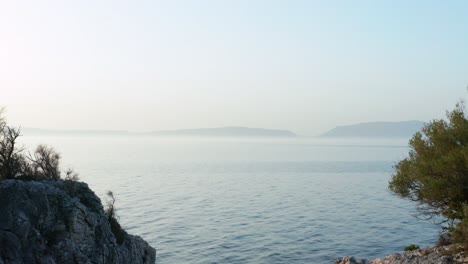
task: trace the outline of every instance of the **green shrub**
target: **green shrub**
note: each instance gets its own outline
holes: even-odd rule
[[[399,162],[395,167],[396,171],[389,182],[389,190],[400,197],[417,202],[419,211],[424,219],[441,219],[440,223],[451,233],[456,232],[456,236],[461,242],[466,240],[467,219],[468,213],[463,208],[468,198],[468,120],[463,103],[459,103],[453,111],[447,113],[447,120],[435,120],[425,125],[421,132],[417,132],[409,142],[410,148],[408,157]]]
[[[453,243],[453,239],[451,233],[449,232],[443,232],[445,233],[440,233],[439,236],[438,240],[436,244],[438,246],[444,246],[449,245]]]
[[[419,250],[420,248],[419,246],[414,244],[411,244],[407,246],[404,248],[404,251],[410,251]]]
[[[458,224],[455,228],[453,234],[453,238],[454,242],[462,244],[467,251],[468,249],[468,204],[464,204],[463,209],[464,217]]]

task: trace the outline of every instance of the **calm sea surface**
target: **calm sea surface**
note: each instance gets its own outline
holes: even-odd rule
[[[24,136],[21,142],[28,147],[43,143],[53,146],[63,155],[62,167],[73,167],[81,177],[105,201],[105,191],[112,190],[117,198],[116,206],[121,223],[129,233],[141,236],[157,249],[157,263],[332,263],[335,258],[350,255],[366,258],[378,257],[402,250],[404,246],[412,243],[427,246],[435,242],[439,227],[414,219],[414,205],[391,195],[387,190],[387,184],[394,164],[408,153],[407,139],[376,140],[368,139],[257,139],[180,139],[113,137],[38,137]]]

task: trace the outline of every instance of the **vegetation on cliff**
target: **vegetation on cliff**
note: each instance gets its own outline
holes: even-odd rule
[[[20,136],[20,129],[8,126],[3,115],[3,110],[0,108],[0,180],[17,178],[41,180],[42,179],[61,179],[60,162],[60,154],[56,152],[53,148],[43,145],[39,145],[33,153],[25,153],[24,149],[18,146],[18,139]],[[77,180],[78,178],[77,174],[70,169],[65,172],[67,180]]]

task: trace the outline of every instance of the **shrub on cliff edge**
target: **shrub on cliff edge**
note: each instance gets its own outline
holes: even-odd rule
[[[107,194],[107,205],[105,211],[105,213],[107,217],[111,227],[111,230],[115,236],[118,244],[122,244],[128,234],[126,232],[121,226],[117,219],[118,218],[116,213],[115,204],[116,199],[112,191],[108,191]]]
[[[404,248],[404,251],[410,251],[419,250],[420,248],[419,246],[414,244],[411,244],[407,246]]]

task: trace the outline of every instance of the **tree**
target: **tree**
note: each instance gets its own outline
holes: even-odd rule
[[[463,103],[458,103],[453,111],[447,113],[447,120],[434,120],[424,126],[421,132],[417,132],[409,142],[410,149],[408,157],[402,160],[395,166],[396,170],[389,183],[389,190],[399,196],[417,202],[420,213],[427,219],[441,218],[440,223],[448,223],[449,227],[457,226],[467,216],[464,212],[464,208],[468,203],[468,120]]]
[[[3,108],[0,108],[0,179],[11,179],[17,176],[21,173],[24,163],[24,156],[21,155],[22,149],[18,148],[16,143],[18,138],[20,135],[20,130],[13,128],[7,126],[5,120],[3,116]]]
[[[43,179],[60,179],[61,174],[59,165],[60,161],[60,154],[56,152],[53,148],[43,145],[39,145],[33,153],[28,155],[23,154],[23,149],[18,147],[17,140],[21,136],[20,129],[8,126],[3,115],[3,108],[0,108],[0,180],[5,179],[11,179],[20,177],[30,179],[34,179],[38,180]],[[65,180],[74,181],[78,180],[78,175],[71,170],[67,170]]]
[[[36,149],[34,153],[29,155],[30,165],[32,171],[32,175],[34,175],[38,178],[45,178],[60,179],[60,175],[61,175],[59,167],[60,154],[56,153],[53,148],[43,145],[39,145]]]

